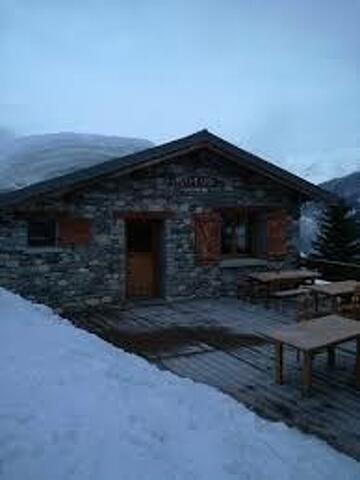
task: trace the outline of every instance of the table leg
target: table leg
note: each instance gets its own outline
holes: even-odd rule
[[[332,296],[332,312],[337,312],[338,310],[338,302],[339,298],[338,296],[334,296],[333,298]]]
[[[356,364],[355,371],[356,379],[355,385],[356,383],[356,388],[360,390],[360,338],[359,336],[356,340]]]
[[[283,344],[280,342],[276,342],[275,345],[275,382],[280,385],[283,383]]]
[[[271,285],[269,284],[268,284],[266,286],[266,294],[265,303],[265,307],[268,308],[270,307],[271,289]]]
[[[313,357],[312,353],[308,351],[304,351],[303,354],[304,361],[303,366],[303,385],[305,393],[308,393],[310,389],[312,381],[312,361]]]
[[[318,311],[318,304],[319,306],[318,293],[316,292],[314,292],[314,307],[316,314]]]
[[[329,347],[327,348],[328,356],[328,366],[332,368],[335,366],[335,347]]]

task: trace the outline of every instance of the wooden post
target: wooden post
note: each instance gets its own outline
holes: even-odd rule
[[[319,304],[319,296],[318,292],[315,291],[314,294],[314,308],[316,313],[318,312]]]
[[[303,354],[304,361],[303,366],[303,385],[305,393],[308,393],[310,389],[312,381],[312,356],[313,358],[312,352],[306,351],[304,351]]]
[[[356,388],[360,390],[360,337],[357,337],[356,342],[356,365],[355,372],[356,378],[355,380]]]
[[[330,345],[327,349],[328,355],[328,366],[332,368],[335,366],[335,347],[331,346]]]
[[[337,313],[339,309],[338,307],[338,303],[339,297],[337,296],[333,296],[332,299],[332,311],[336,313],[336,311]]]
[[[275,344],[275,382],[280,385],[283,384],[283,345],[281,342],[277,341]]]

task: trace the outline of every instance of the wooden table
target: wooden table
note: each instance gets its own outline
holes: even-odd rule
[[[296,269],[292,270],[276,270],[272,271],[260,272],[249,274],[249,278],[262,283],[273,283],[287,281],[297,281],[302,282],[308,280],[313,281],[318,278],[319,278],[320,274],[316,272],[305,269]]]
[[[283,287],[288,288],[293,288],[298,286],[307,281],[314,282],[320,275],[319,273],[305,269],[296,269],[292,270],[286,270],[258,272],[247,275],[250,281],[263,285],[266,290],[268,299],[272,291]]]
[[[328,353],[328,363],[331,367],[335,365],[335,346],[342,343],[355,339],[357,343],[356,360],[356,387],[360,390],[360,322],[355,321],[338,315],[330,315],[299,323],[294,325],[284,326],[273,332],[268,337],[275,342],[275,381],[279,384],[283,384],[283,346],[286,345],[296,348],[298,351],[303,352],[303,386],[306,393],[309,390],[312,382],[312,364],[313,356],[320,351],[327,349]]]
[[[313,285],[308,288],[314,294],[315,302],[315,311],[318,311],[319,301],[319,296],[322,295],[327,297],[332,298],[332,303],[333,309],[336,309],[336,302],[339,297],[345,297],[353,294],[358,286],[358,282],[354,280],[349,280],[345,281],[333,282],[332,283],[321,285]]]

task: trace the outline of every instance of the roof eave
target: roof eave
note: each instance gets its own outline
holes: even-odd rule
[[[310,200],[322,201],[328,203],[338,203],[339,198],[323,189],[279,167],[251,153],[247,152],[204,129],[194,134],[154,147],[122,157],[107,161],[100,164],[55,178],[34,184],[19,190],[0,195],[0,207],[8,208],[31,199],[32,197],[52,193],[53,191],[60,192],[78,187],[85,183],[94,182],[113,173],[124,175],[141,168],[161,162],[192,150],[210,146],[227,153],[227,157],[260,173],[292,190],[296,191]]]

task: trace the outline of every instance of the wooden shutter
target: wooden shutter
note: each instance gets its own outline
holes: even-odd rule
[[[80,218],[73,218],[66,217],[58,219],[58,244],[61,246],[83,246],[87,245],[90,239],[90,223],[88,219]]]
[[[194,219],[195,231],[195,244],[198,262],[202,264],[208,264],[217,261],[220,255],[221,229],[221,219],[219,214],[212,213],[210,214],[197,214]]]
[[[267,214],[263,212],[260,212],[255,215],[251,224],[252,230],[251,240],[252,244],[252,250],[255,255],[260,258],[262,257],[266,257],[268,253],[267,248]]]
[[[285,211],[280,210],[278,211],[272,212],[267,215],[267,222],[266,226],[267,236],[267,252],[269,256],[285,256],[287,253],[287,234],[288,218]]]

